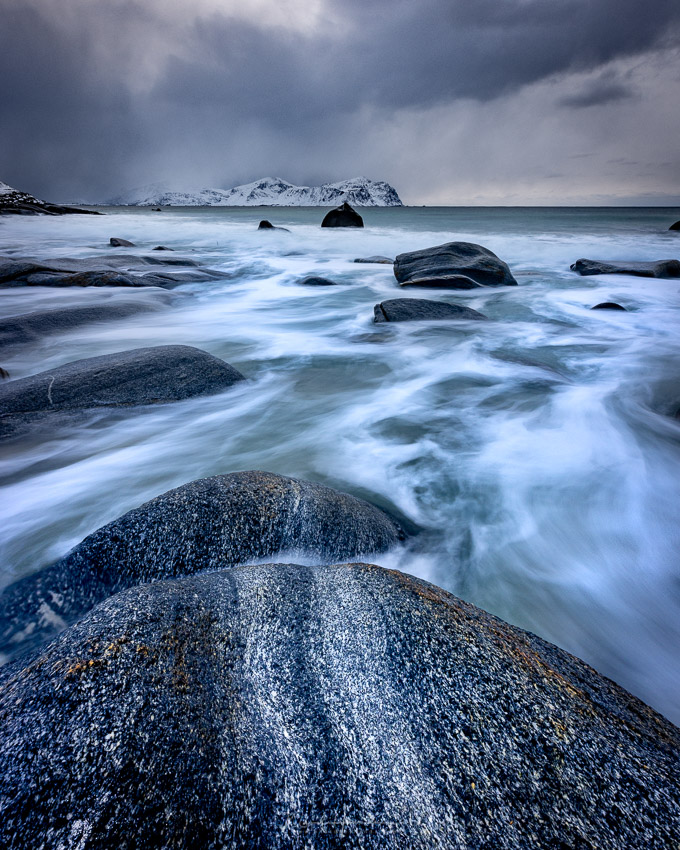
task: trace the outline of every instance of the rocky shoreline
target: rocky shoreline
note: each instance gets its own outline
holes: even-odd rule
[[[318,483],[262,471],[242,471],[198,479],[162,494],[91,533],[68,554],[0,592],[0,714],[0,843],[3,847],[60,846],[443,848],[593,847],[618,848],[672,847],[680,841],[680,729],[572,655],[427,583],[371,563],[382,552],[418,550],[400,521],[370,502]],[[123,409],[126,414],[199,396],[248,392],[248,375],[196,347],[168,344],[86,358],[35,375],[0,382],[0,438],[22,440],[38,422],[66,428],[93,409]],[[66,329],[167,308],[173,287],[219,279],[220,274],[187,257],[123,253],[88,259],[0,258],[0,287],[121,287],[128,301],[11,316],[0,322],[0,339],[9,349]],[[435,290],[517,287],[509,265],[485,247],[462,241],[397,255],[393,264],[395,292],[408,285]],[[464,305],[426,298],[392,298],[375,304],[374,323],[462,322],[479,329],[489,317]],[[674,277],[677,260],[639,265],[578,260],[572,271]],[[324,226],[361,227],[343,204]],[[332,279],[311,275],[295,281],[306,286],[334,286]],[[375,255],[354,262],[384,265],[392,260]],[[592,308],[628,311],[610,301]]]

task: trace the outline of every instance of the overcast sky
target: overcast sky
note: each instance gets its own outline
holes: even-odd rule
[[[411,204],[680,204],[680,0],[210,0],[0,0],[0,180],[48,199],[100,201],[133,187],[164,180],[177,188],[228,187],[267,175],[309,185],[361,175],[386,180]]]

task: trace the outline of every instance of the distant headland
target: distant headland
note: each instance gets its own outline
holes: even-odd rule
[[[395,189],[385,181],[374,181],[361,177],[312,187],[295,185],[279,178],[266,177],[256,181],[225,190],[209,188],[186,191],[178,191],[163,183],[156,183],[134,189],[120,196],[108,200],[109,205],[157,206],[333,206],[346,201],[354,206],[376,207],[397,206],[403,205]]]

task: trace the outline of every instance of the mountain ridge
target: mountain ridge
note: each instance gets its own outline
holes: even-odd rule
[[[109,205],[135,206],[334,206],[346,201],[355,206],[403,206],[402,202],[394,188],[384,181],[372,181],[364,176],[313,187],[296,185],[277,177],[266,177],[255,181],[225,190],[210,188],[188,191],[181,191],[171,188],[167,183],[153,183],[129,191],[108,201]]]

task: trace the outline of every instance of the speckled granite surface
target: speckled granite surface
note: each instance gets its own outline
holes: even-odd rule
[[[680,731],[629,694],[570,655],[421,581],[371,565],[308,566],[278,565],[239,568],[133,588],[106,601],[44,649],[25,667],[6,670],[0,690],[0,845],[9,848],[495,848],[672,848],[680,842]]]
[[[6,588],[0,595],[0,651],[10,654],[48,638],[114,592],[142,583],[271,558],[287,550],[326,563],[385,551],[406,537],[397,523],[373,505],[323,485],[252,470],[197,480],[161,495],[94,532],[62,560]]]

